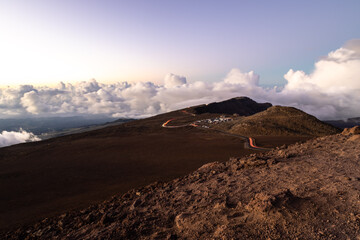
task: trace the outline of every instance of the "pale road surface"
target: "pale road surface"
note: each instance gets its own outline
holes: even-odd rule
[[[254,150],[271,150],[267,148],[263,148],[256,146],[255,139],[253,138],[235,134],[233,134],[223,131],[215,129],[209,128],[208,129],[215,131],[220,132],[220,133],[236,137],[240,138],[244,140],[245,140],[245,148],[246,148]],[[167,128],[179,128],[188,126],[197,127],[202,127],[193,123],[189,124],[180,125],[174,126],[168,126],[169,123],[176,119],[168,119],[164,124],[163,122],[162,127]],[[188,112],[184,110],[183,113],[193,115],[191,116],[195,116],[195,114],[188,113]]]

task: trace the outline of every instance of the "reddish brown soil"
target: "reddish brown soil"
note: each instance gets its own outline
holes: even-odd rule
[[[256,140],[256,144],[262,147],[267,148],[272,148],[275,146],[289,145],[292,144],[299,142],[299,143],[304,142],[314,137],[306,136],[255,136],[257,135],[253,136]]]
[[[79,211],[73,211],[54,218],[44,220],[32,226],[22,228],[1,237],[13,239],[49,239],[53,238],[64,239],[360,239],[360,136],[351,132],[313,139],[301,144],[275,149],[267,153],[261,153],[239,158],[233,158],[229,161],[221,163],[217,162],[206,164],[193,173],[166,183],[157,183],[131,191],[123,195],[115,195],[112,199]]]
[[[219,114],[203,114],[195,117],[179,111],[104,129],[52,139],[40,142],[23,144],[0,149],[0,229],[8,229],[74,209],[82,208],[104,200],[115,194],[124,193],[130,189],[146,185],[156,181],[167,181],[184,175],[196,169],[207,162],[217,161],[222,162],[227,160],[232,156],[242,156],[255,152],[244,148],[243,141],[238,138],[217,133],[212,131],[190,127],[175,129],[169,129],[161,128],[161,124],[171,118],[177,118],[171,123],[176,124],[189,123],[197,119],[213,117]],[[270,140],[259,138],[258,145],[264,144],[268,147],[280,145],[298,140],[291,138],[274,138]]]
[[[272,106],[261,112],[248,116],[235,117],[233,121],[223,123],[216,126],[218,129],[232,133],[246,136],[251,135],[276,136],[315,136],[313,137],[325,136],[340,133],[341,130],[319,120],[313,116],[306,113],[298,109],[292,107],[276,106]]]

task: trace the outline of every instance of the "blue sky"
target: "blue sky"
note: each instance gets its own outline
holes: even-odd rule
[[[30,1],[0,0],[0,86],[22,84],[54,84],[60,81],[67,82],[85,81],[94,78],[101,82],[129,81],[134,82],[145,81],[160,82],[166,74],[173,73],[186,76],[188,81],[207,81],[211,82],[223,79],[232,68],[238,68],[245,72],[253,70],[261,76],[260,83],[266,85],[285,84],[283,76],[291,68],[295,70],[303,70],[308,73],[312,71],[314,64],[319,58],[340,47],[350,39],[360,38],[360,1],[236,1],[189,1],[149,0],[145,1],[75,0],[36,0]]]

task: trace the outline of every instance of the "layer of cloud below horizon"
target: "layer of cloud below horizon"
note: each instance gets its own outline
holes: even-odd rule
[[[360,116],[360,39],[350,41],[342,47],[330,53],[315,63],[314,71],[310,74],[300,71],[289,70],[284,76],[288,83],[284,87],[264,88],[259,85],[260,76],[252,71],[244,73],[237,69],[232,69],[222,81],[213,83],[201,82],[187,83],[186,78],[178,75],[170,74],[165,77],[163,85],[157,85],[151,82],[103,84],[94,80],[72,84],[59,83],[58,87],[35,87],[28,85],[11,88],[0,89],[0,118],[39,116],[65,116],[103,114],[116,118],[125,117],[141,118],[194,105],[224,100],[230,98],[240,96],[247,96],[259,102],[270,102],[276,105],[294,106],[321,119],[341,119]]]
[[[30,132],[25,131],[21,129],[18,132],[14,131],[2,131],[0,134],[0,147],[3,147],[21,143],[35,141],[39,141],[40,139],[32,133]]]

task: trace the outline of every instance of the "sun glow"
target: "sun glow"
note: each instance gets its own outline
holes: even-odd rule
[[[52,28],[51,24],[44,23],[22,15],[9,12],[3,9],[0,13],[0,65],[1,69],[0,80],[0,87],[29,84],[34,85],[54,85],[60,82],[72,82],[87,81],[94,78],[102,82],[108,83],[118,81],[153,81],[157,78],[162,77],[165,73],[154,73],[152,63],[138,52],[134,52],[128,49],[126,45],[117,44],[116,48],[110,44],[107,46],[98,40],[99,36],[83,36],[81,33],[71,32],[73,30],[58,28]],[[138,68],[143,69],[139,74]]]
[[[3,25],[0,31],[7,33],[1,38],[0,49],[0,64],[1,68],[0,85],[37,84],[51,84],[62,81],[81,81],[88,80],[92,78],[102,79],[108,81],[116,76],[121,79],[132,78],[131,68],[128,67],[125,59],[118,57],[112,58],[103,49],[92,46],[83,46],[86,44],[80,44],[81,40],[75,39],[58,38],[59,34],[55,35],[48,31],[46,35],[25,30],[23,31],[14,30],[15,28],[11,26],[7,27]]]

